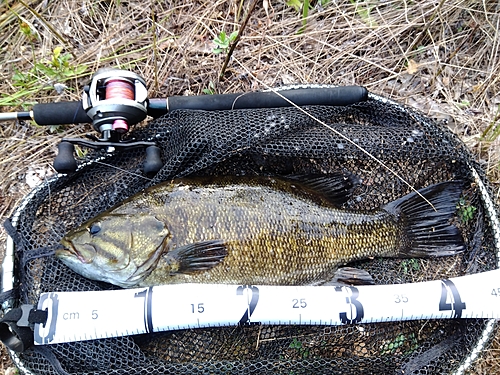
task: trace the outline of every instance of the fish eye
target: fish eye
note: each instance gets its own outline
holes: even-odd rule
[[[95,222],[97,223],[93,223],[90,227],[87,228],[90,234],[93,235],[94,235],[100,232],[101,228],[101,226],[99,222]]]

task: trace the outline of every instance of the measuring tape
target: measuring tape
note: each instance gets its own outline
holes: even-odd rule
[[[165,285],[144,288],[104,291],[42,293],[38,305],[38,310],[46,310],[48,314],[47,322],[34,324],[34,345],[42,345],[131,335],[180,329],[225,326],[253,323],[289,325],[335,325],[429,319],[466,318],[500,319],[500,269],[482,273],[443,280],[406,284],[355,286],[264,286],[242,285],[196,284]]]

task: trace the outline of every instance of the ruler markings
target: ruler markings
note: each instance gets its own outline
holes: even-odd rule
[[[200,327],[217,327],[251,323],[292,324],[340,325],[345,324],[398,321],[420,319],[481,318],[500,319],[500,269],[483,273],[448,279],[409,284],[358,286],[270,286],[183,284],[144,288],[91,292],[54,292],[42,294],[37,309],[48,310],[49,321],[45,324],[35,324],[35,341],[38,345],[170,330]]]

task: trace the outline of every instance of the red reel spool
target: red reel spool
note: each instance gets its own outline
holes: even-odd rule
[[[106,99],[119,99],[134,100],[135,98],[134,84],[126,80],[115,78],[106,81],[105,95]],[[113,130],[120,133],[124,133],[128,131],[128,123],[124,120],[115,120],[112,126]]]

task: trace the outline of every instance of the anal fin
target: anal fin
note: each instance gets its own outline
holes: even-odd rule
[[[371,285],[375,284],[372,276],[366,271],[357,268],[351,267],[342,267],[336,271],[332,280],[326,284],[322,285]]]

